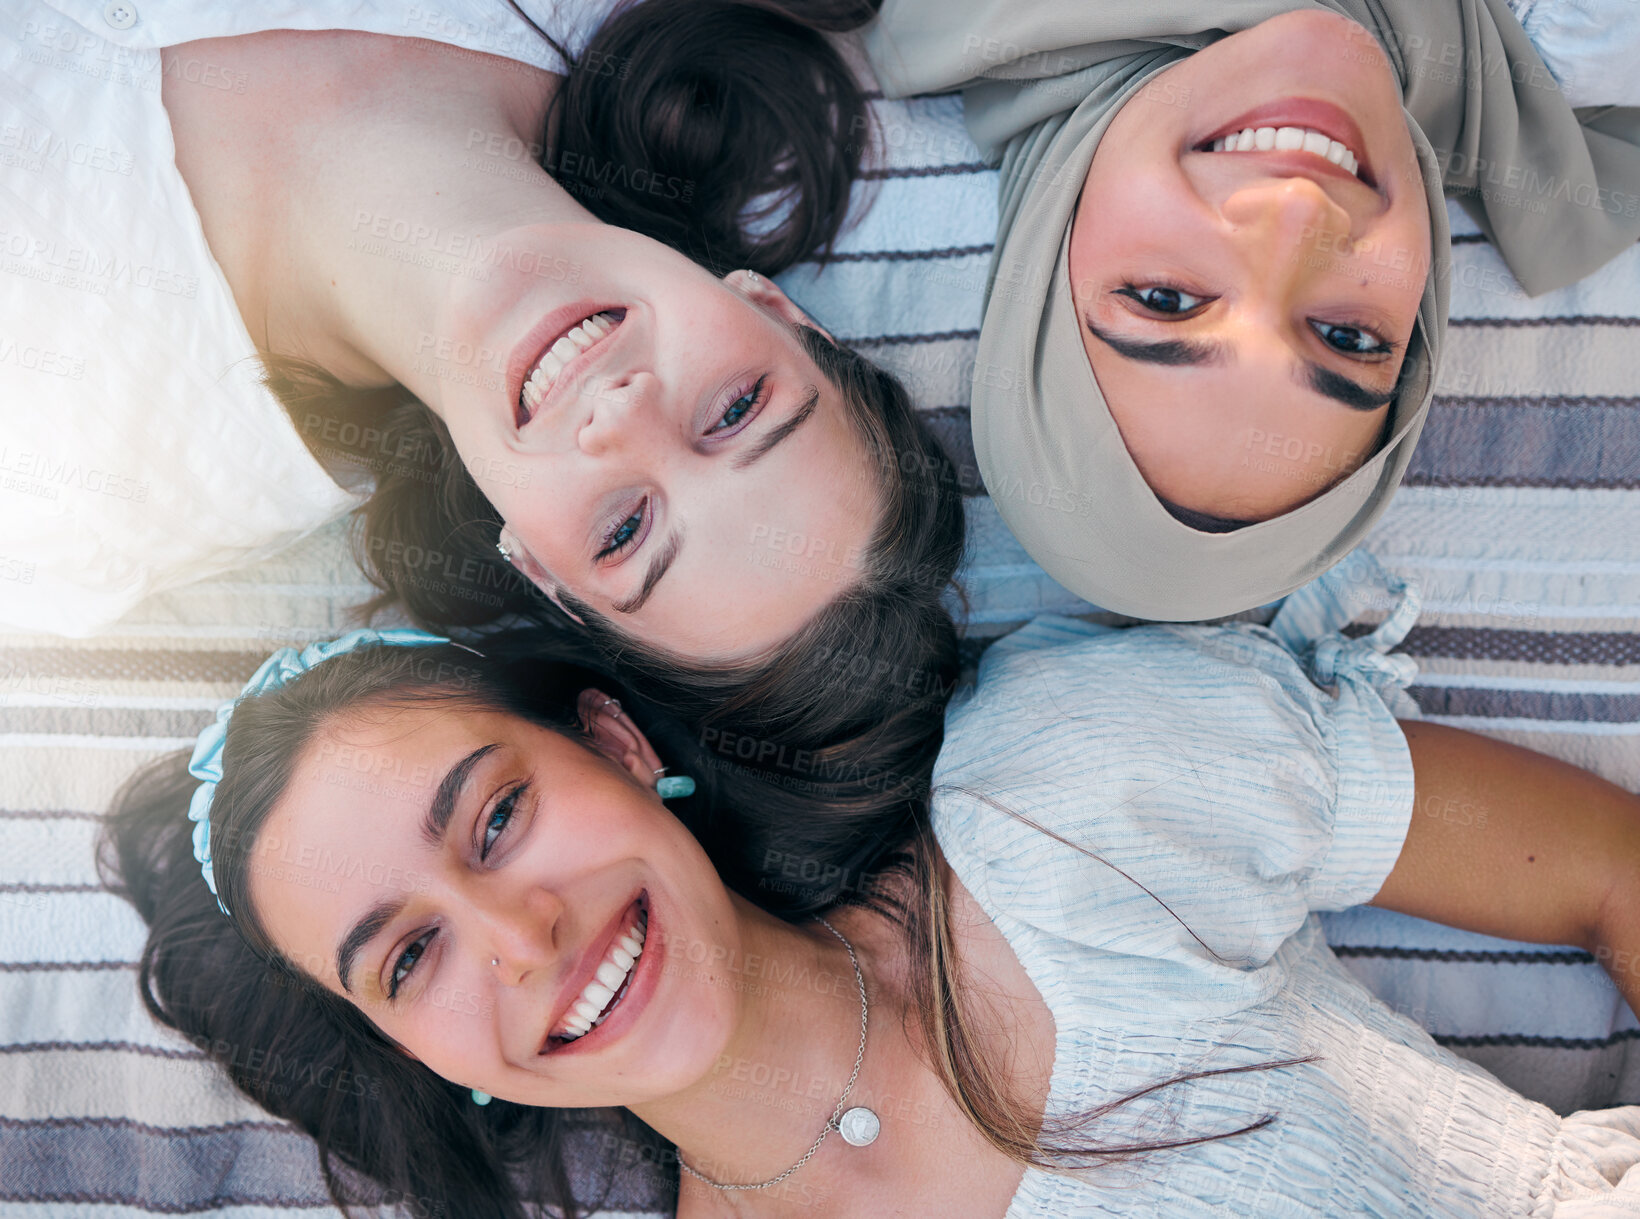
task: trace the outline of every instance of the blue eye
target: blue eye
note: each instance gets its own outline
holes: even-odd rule
[[[429,931],[407,947],[395,962],[388,989],[388,1000],[395,1000],[402,982],[409,977],[436,933],[435,929]]]
[[[758,379],[752,387],[735,398],[723,413],[716,424],[707,430],[707,435],[736,427],[762,403],[767,376]]]
[[[1164,286],[1137,287],[1129,284],[1114,290],[1115,294],[1127,297],[1135,301],[1151,312],[1169,316],[1185,315],[1194,312],[1209,302],[1209,298],[1194,295],[1181,289]]]
[[[617,521],[615,528],[606,534],[603,547],[594,558],[601,560],[619,553],[629,547],[643,525],[645,511],[648,503],[647,498],[639,506],[638,510]]]
[[[480,858],[485,860],[495,840],[505,829],[511,820],[519,799],[528,786],[527,782],[516,787],[493,808],[485,825],[483,842],[480,849]]]
[[[1311,321],[1311,326],[1327,345],[1347,355],[1368,356],[1388,354],[1394,349],[1394,345],[1365,329],[1353,326]]]

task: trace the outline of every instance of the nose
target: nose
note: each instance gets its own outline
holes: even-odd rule
[[[640,418],[652,405],[658,388],[652,375],[644,372],[624,371],[597,378],[582,389],[584,417],[575,434],[576,445],[586,455],[596,457],[612,455],[639,438]]]
[[[1253,180],[1233,191],[1221,204],[1221,212],[1254,264],[1269,269],[1301,264],[1304,255],[1318,248],[1329,248],[1348,241],[1352,226],[1351,215],[1331,199],[1321,186],[1307,178],[1296,176]]]
[[[506,985],[517,985],[534,971],[551,967],[561,956],[557,936],[557,924],[563,912],[563,903],[553,892],[533,885],[526,893],[507,893],[502,900],[484,903],[479,913],[483,922],[480,934],[474,939],[474,951],[481,955],[481,964]]]

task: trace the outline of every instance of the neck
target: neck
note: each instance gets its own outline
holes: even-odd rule
[[[633,1110],[638,1117],[675,1144],[684,1163],[716,1182],[737,1184],[762,1183],[790,1169],[811,1147],[833,1115],[860,1050],[861,1004],[854,970],[844,945],[820,923],[793,928],[735,897],[742,922],[743,955],[721,970],[721,983],[744,995],[741,1018],[713,1070],[689,1090]],[[844,1109],[867,1103],[889,1091],[904,1096],[907,1076],[927,1077],[907,1046],[903,1032],[904,1007],[891,980],[898,930],[863,910],[843,910],[829,919],[852,942],[864,973],[869,1005],[869,1026],[864,1057]],[[812,1160],[780,1186],[753,1193],[726,1195],[766,1206],[799,1196],[811,1206],[821,1185],[830,1194],[842,1169],[880,1163],[895,1152],[891,1140],[855,1149],[832,1130]],[[684,1176],[685,1191],[699,1184]]]
[[[193,89],[167,73],[164,98],[176,137],[177,163],[194,196],[212,252],[222,266],[253,340],[266,352],[310,361],[352,386],[417,385],[415,365],[451,296],[488,278],[484,261],[496,235],[522,225],[584,224],[592,219],[537,163],[547,110],[558,77],[518,63],[420,40],[352,33],[278,31],[210,42],[212,62],[230,61],[250,84],[243,95]]]

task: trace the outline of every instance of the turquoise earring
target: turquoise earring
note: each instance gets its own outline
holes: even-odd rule
[[[471,1098],[474,1104],[481,1106],[489,1105],[494,1097],[476,1088],[471,1089]]]
[[[687,776],[666,777],[667,767],[662,767],[653,772],[657,780],[655,791],[662,800],[687,797],[693,794],[696,789],[695,781]]]

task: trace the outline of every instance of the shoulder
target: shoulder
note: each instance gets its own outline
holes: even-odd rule
[[[1296,657],[1265,628],[1246,624],[1212,627],[1161,625],[1116,629],[1044,616],[992,646],[982,659],[975,684],[959,694],[948,709],[940,769],[947,774],[970,763],[976,753],[990,753],[998,741],[1087,736],[1093,723],[1123,724],[1128,732],[1167,728],[1168,724],[1201,722],[1235,704],[1301,701],[1314,691]]]

